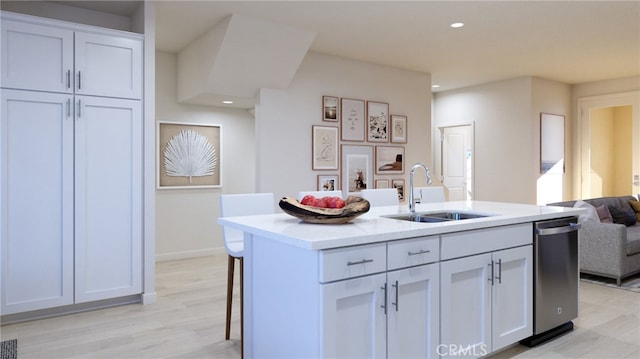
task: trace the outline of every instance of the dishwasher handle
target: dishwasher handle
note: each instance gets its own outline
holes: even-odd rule
[[[541,235],[552,235],[572,232],[577,230],[581,228],[581,224],[579,223],[569,223],[569,225],[567,226],[547,228],[536,228],[536,234]]]

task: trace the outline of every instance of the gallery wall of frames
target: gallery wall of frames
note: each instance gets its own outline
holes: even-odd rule
[[[400,201],[404,200],[405,145],[407,141],[408,117],[401,114],[391,114],[389,102],[322,96],[322,125],[312,125],[312,170],[317,171],[317,185],[319,191],[341,190],[347,195],[357,195],[363,188],[397,188]]]

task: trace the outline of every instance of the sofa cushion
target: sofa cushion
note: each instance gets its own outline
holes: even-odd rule
[[[624,207],[622,208],[613,206],[609,206],[609,210],[613,219],[613,223],[623,224],[626,226],[630,226],[634,225],[637,221],[636,217],[635,212],[630,206]]]
[[[640,253],[640,223],[635,224],[635,225],[627,227],[627,255],[631,255],[636,253]]]
[[[594,206],[588,203],[581,200],[577,200],[579,201],[576,201],[573,207],[576,208],[583,208],[587,210],[587,212],[588,213],[579,215],[579,223],[584,223],[582,222],[589,221],[600,222],[600,219]]]
[[[595,207],[598,215],[602,223],[613,223],[613,218],[611,214],[607,205],[602,205]]]
[[[630,200],[629,203],[633,209],[636,213],[636,217],[638,222],[640,222],[640,201],[634,200]]]

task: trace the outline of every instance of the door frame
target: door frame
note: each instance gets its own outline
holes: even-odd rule
[[[434,131],[433,147],[434,159],[434,169],[440,184],[444,186],[443,160],[443,154],[442,150],[443,144],[443,133],[446,128],[469,126],[470,130],[470,145],[472,153],[472,158],[470,172],[471,181],[467,184],[467,188],[472,188],[472,198],[475,198],[475,160],[476,156],[475,149],[475,121],[463,121],[459,122],[443,123],[436,126],[437,131]],[[465,198],[467,192],[465,190]]]
[[[591,185],[590,176],[591,167],[590,166],[590,111],[594,109],[611,107],[632,106],[632,137],[636,139],[640,138],[640,91],[625,92],[605,95],[584,97],[578,99],[577,109],[578,117],[577,125],[579,146],[578,147],[577,161],[579,169],[579,181],[577,185],[578,190],[573,191],[577,198],[589,198]],[[640,175],[640,155],[634,155],[632,172],[634,175]],[[632,154],[640,154],[640,140],[634,140],[632,144]],[[640,185],[634,185],[635,191],[640,193]],[[634,179],[635,183],[639,181]]]

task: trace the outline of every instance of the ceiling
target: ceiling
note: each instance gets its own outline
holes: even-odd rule
[[[234,13],[315,31],[317,34],[311,46],[313,51],[432,74],[432,84],[440,84],[440,91],[522,76],[536,76],[569,84],[640,75],[640,1],[159,1],[156,5],[156,46],[158,50],[176,52],[217,24],[222,19]],[[466,26],[456,29],[448,26],[454,22],[463,22]]]
[[[442,91],[523,76],[535,76],[570,84],[640,75],[640,1],[477,1],[203,1],[161,0],[156,2],[156,49],[176,53],[230,14],[239,14],[317,32],[310,50],[323,53],[431,74],[433,84],[441,85],[433,91]],[[70,1],[77,6],[92,7],[104,11],[127,13],[126,1]],[[448,26],[454,22],[464,22],[464,27],[455,29]]]

